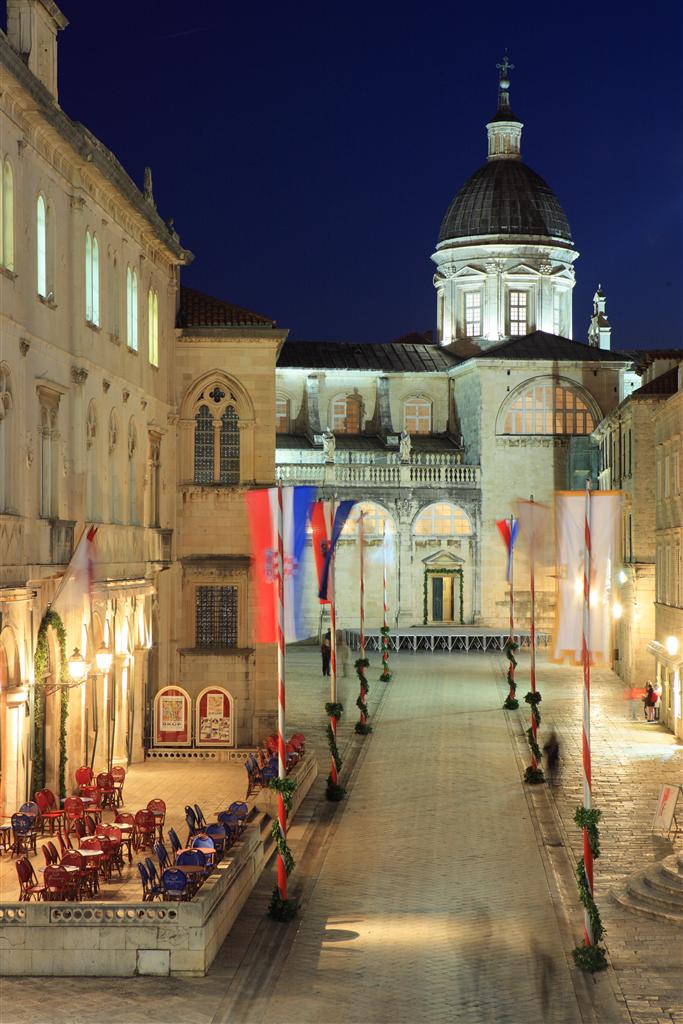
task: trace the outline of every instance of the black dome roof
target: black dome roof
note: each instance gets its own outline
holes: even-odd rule
[[[470,177],[450,204],[441,226],[439,242],[467,236],[488,235],[538,235],[556,237],[572,243],[572,236],[566,216],[556,196],[544,180],[518,159],[495,159],[487,162]]]

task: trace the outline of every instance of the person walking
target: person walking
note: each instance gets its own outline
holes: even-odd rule
[[[633,686],[625,688],[624,697],[629,703],[630,707],[630,718],[633,722],[638,720],[639,708],[640,703],[644,700],[645,692],[642,687]]]
[[[322,670],[323,676],[330,676],[331,648],[331,631],[328,629],[324,635],[321,644]]]
[[[543,748],[544,756],[545,754],[549,781],[553,785],[555,784],[559,763],[560,749],[559,740],[555,731],[552,730]]]
[[[658,698],[654,690],[652,683],[649,680],[646,687],[646,693],[644,699],[645,711],[648,722],[654,722],[654,716],[655,708]]]

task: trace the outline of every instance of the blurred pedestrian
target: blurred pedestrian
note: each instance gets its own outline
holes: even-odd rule
[[[331,648],[331,631],[328,629],[324,635],[321,644],[322,668],[322,672],[323,676],[330,676]]]
[[[342,672],[342,676],[346,678],[348,674],[349,648],[347,644],[339,633],[337,643],[337,650],[339,654]]]
[[[638,721],[639,707],[644,698],[644,691],[642,687],[633,686],[631,687],[627,687],[624,692],[624,699],[629,701],[630,709],[630,717],[632,721]]]
[[[556,779],[559,766],[560,749],[559,740],[555,731],[552,730],[543,748],[543,751],[546,758],[546,762],[549,780],[553,786]]]
[[[657,704],[658,697],[650,680],[647,682],[645,696],[643,700],[645,707],[645,711],[648,722],[654,722],[655,705]]]

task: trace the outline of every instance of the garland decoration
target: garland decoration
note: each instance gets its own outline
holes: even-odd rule
[[[364,657],[356,660],[354,664],[360,685],[360,693],[355,703],[360,713],[360,720],[355,725],[355,732],[360,735],[366,735],[372,731],[372,727],[367,723],[368,713],[368,706],[365,699],[369,691],[369,687],[365,675],[365,670],[369,667],[370,663],[368,659]]]
[[[339,753],[336,740],[336,733],[331,720],[337,721],[342,715],[344,708],[340,702],[326,702],[325,710],[330,719],[327,725],[326,732],[330,754],[337,772],[341,770],[343,762]],[[342,799],[346,792],[345,788],[333,781],[330,773],[327,780],[326,798],[331,801],[338,801]]]
[[[586,875],[584,858],[582,856],[577,863],[576,874],[580,900],[587,912],[591,925],[594,941],[593,945],[580,944],[571,951],[576,964],[580,969],[593,973],[607,968],[605,949],[598,944],[605,933],[599,911],[589,887]],[[587,809],[579,805],[575,810],[574,821],[580,829],[586,829],[593,859],[600,857],[600,836],[598,826],[602,813],[599,809]]]
[[[327,702],[325,705],[325,711],[328,716],[340,719],[344,709],[342,704],[338,702]]]
[[[270,901],[268,911],[270,917],[274,920],[285,923],[291,921],[296,915],[298,911],[298,905],[296,899],[288,899],[284,900],[280,897],[278,887],[275,886]]]
[[[282,795],[284,807],[288,815],[291,811],[292,807],[294,793],[297,787],[297,781],[292,778],[286,778],[282,779],[275,777],[270,780],[269,787]]]
[[[68,676],[66,644],[66,631],[61,618],[57,612],[48,608],[39,626],[34,659],[35,694],[34,708],[33,790],[39,790],[45,788],[45,679],[49,665],[49,652],[47,634],[49,627],[54,630],[58,640],[60,655],[60,673],[59,677],[60,697],[59,766],[59,780],[60,798],[66,797],[66,774],[67,752],[66,734],[69,709]]]
[[[538,764],[538,767],[528,766],[525,771],[524,782],[535,785],[545,782],[544,772],[540,765],[542,758],[542,753],[535,739],[534,729],[532,725],[526,732],[532,756]],[[540,691],[529,692],[525,695],[525,701],[530,705],[533,719],[537,729],[541,722],[541,716],[538,707],[542,699]]]
[[[389,681],[392,677],[392,673],[389,669],[389,638],[390,630],[388,625],[383,625],[380,630],[381,638],[382,660],[382,672],[379,678],[382,681]]]
[[[507,673],[507,682],[509,687],[509,691],[503,705],[503,709],[510,710],[515,710],[519,708],[519,702],[516,698],[516,693],[517,685],[514,678],[517,661],[514,655],[519,646],[510,636],[504,646],[504,651],[509,662]]]
[[[326,731],[327,734],[328,746],[337,771],[341,769],[343,762],[339,754],[335,735],[331,723],[328,723]]]
[[[338,802],[342,800],[346,794],[346,790],[344,786],[334,783],[330,775],[327,779],[326,798],[332,802]]]
[[[271,834],[276,846],[278,853],[281,857],[284,865],[287,876],[289,876],[295,865],[295,861],[287,843],[286,839],[282,834],[279,822],[277,818],[272,821]]]
[[[424,574],[423,583],[423,624],[427,626],[428,620],[428,577],[436,575],[441,576],[459,576],[459,608],[460,624],[464,623],[464,605],[463,584],[462,569],[458,568],[454,569],[438,568],[440,569],[426,569]]]

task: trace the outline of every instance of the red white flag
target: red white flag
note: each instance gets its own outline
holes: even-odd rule
[[[93,583],[94,549],[94,543],[98,528],[93,525],[84,530],[73,554],[51,607],[55,611],[63,618],[75,611],[80,612],[86,610],[86,602],[91,595]]]

